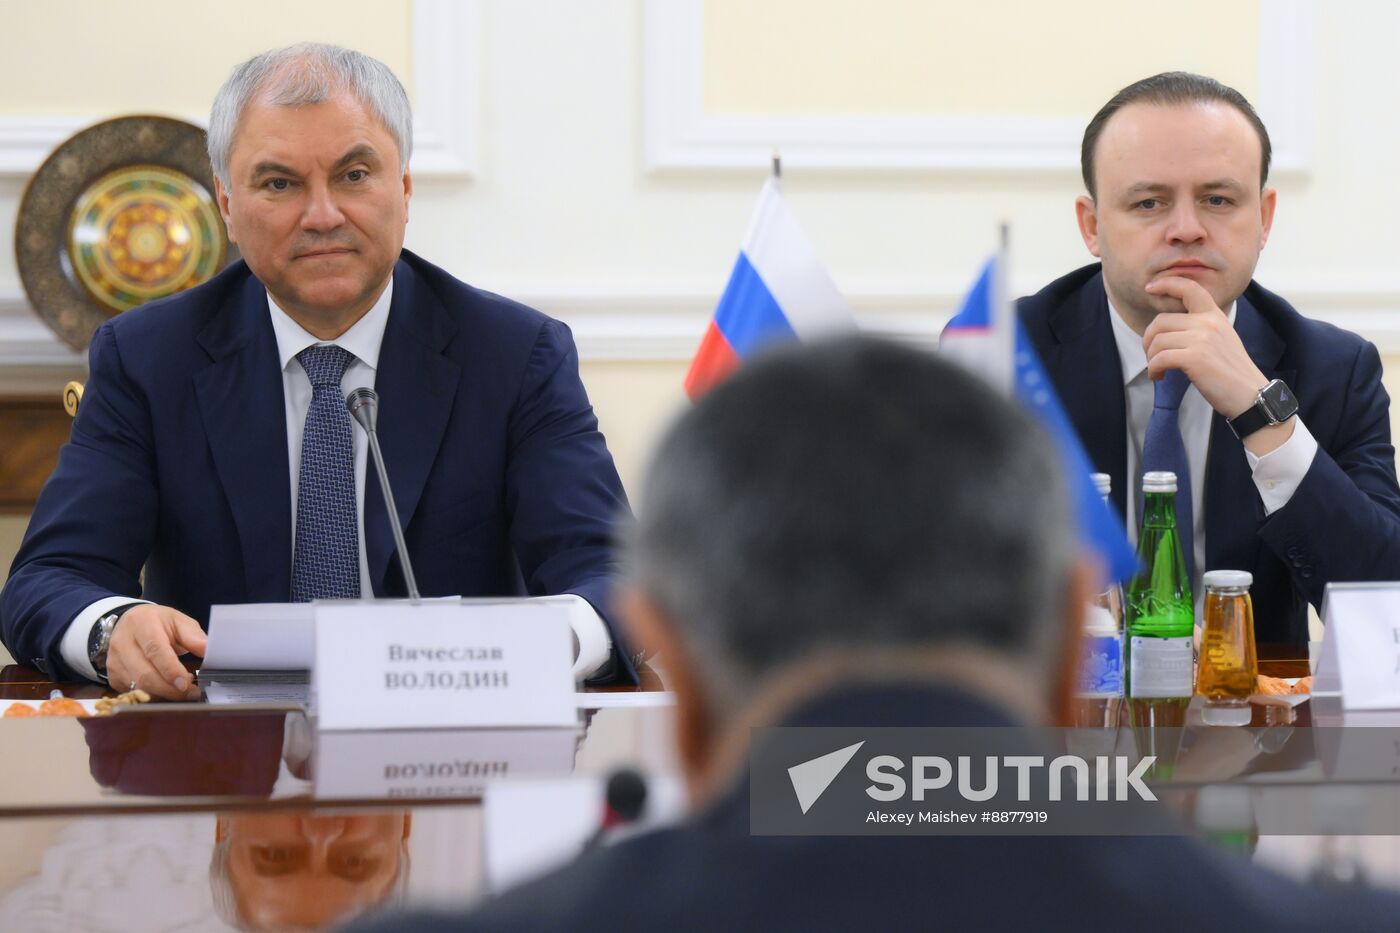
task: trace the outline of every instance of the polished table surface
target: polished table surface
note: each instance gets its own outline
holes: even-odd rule
[[[539,811],[567,802],[583,784],[595,799],[607,774],[626,766],[654,775],[674,775],[671,705],[656,671],[646,668],[640,687],[591,690],[576,728],[451,730],[318,734],[302,709],[154,703],[101,718],[13,717],[0,726],[0,930],[94,929],[197,930],[319,928],[379,904],[466,907],[493,883],[482,797],[488,783],[539,789]],[[16,700],[42,701],[56,688],[69,697],[92,700],[112,692],[96,684],[54,683],[35,670],[13,665],[0,670],[0,711]],[[560,858],[570,857],[580,843],[562,832]],[[508,844],[512,826],[497,832]],[[586,819],[602,810],[590,803]]]
[[[674,780],[673,713],[656,672],[647,669],[641,687],[599,691],[582,708],[578,728],[319,734],[302,709],[156,703],[108,717],[9,719],[0,733],[0,929],[79,929],[102,926],[123,909],[141,930],[272,928],[289,922],[316,927],[384,903],[464,907],[492,888],[513,834],[540,831],[502,817],[491,827],[481,804],[487,787],[540,788],[534,806],[544,812],[585,783],[596,801],[604,776],[623,766]],[[0,710],[14,700],[43,701],[55,688],[74,698],[93,699],[111,692],[95,684],[53,684],[37,671],[13,665],[0,670]],[[1260,672],[1299,677],[1308,667],[1294,652],[1263,649]],[[1257,726],[1307,726],[1310,703],[1293,713],[1259,712]],[[1228,745],[1196,761],[1228,760]],[[575,837],[563,844],[565,858],[581,844]],[[1207,767],[1202,781],[1218,780]]]
[[[1277,677],[1302,677],[1309,674],[1309,661],[1306,650],[1295,645],[1279,644],[1259,644],[1257,650],[1259,673]]]
[[[432,803],[476,802],[491,778],[568,774],[593,767],[598,774],[623,765],[670,763],[668,745],[642,747],[626,739],[645,729],[649,744],[666,737],[650,735],[659,729],[669,735],[670,699],[656,670],[644,666],[639,686],[588,688],[576,728],[406,730],[318,733],[303,707],[297,703],[233,704],[156,702],[122,708],[113,716],[6,718],[5,753],[0,759],[0,817],[106,811],[141,811],[305,805],[364,806],[415,794]],[[55,691],[82,701],[117,695],[101,684],[52,682],[33,669],[12,664],[0,671],[0,713],[16,699],[33,703],[47,699]],[[455,768],[424,774],[409,767],[418,762],[452,761]]]
[[[638,687],[589,688],[595,708],[582,708],[578,729],[499,729],[329,733],[321,739],[300,705],[291,704],[262,706],[156,702],[123,710],[119,715],[78,720],[41,717],[5,720],[4,756],[0,758],[0,817],[94,812],[248,808],[261,809],[307,805],[364,806],[415,793],[435,804],[478,802],[487,779],[542,774],[604,774],[615,767],[637,764],[674,771],[669,739],[672,713],[658,672],[645,666]],[[115,693],[95,683],[54,683],[32,668],[12,664],[0,670],[0,712],[13,700],[43,701],[55,690],[86,701]],[[472,763],[477,773],[426,781],[406,767],[414,756]],[[1253,706],[1254,726],[1311,724],[1311,703],[1295,711]],[[1307,661],[1263,646],[1261,673],[1296,677],[1307,672]],[[370,779],[375,770],[397,776],[399,782]],[[289,759],[296,773],[288,776]]]

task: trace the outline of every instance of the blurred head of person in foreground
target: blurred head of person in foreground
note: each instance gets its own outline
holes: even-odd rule
[[[776,722],[815,696],[849,682],[939,680],[996,700],[1022,722],[1059,722],[1072,694],[1079,617],[1092,576],[1079,561],[1059,459],[1051,441],[1029,414],[968,373],[925,352],[872,338],[851,338],[777,351],[745,367],[684,414],[661,440],[644,480],[639,516],[628,541],[631,577],[624,604],[635,633],[655,650],[679,701],[679,750],[695,798],[702,801],[731,781],[744,758],[749,727]]]
[[[664,437],[645,478],[637,521],[629,530],[630,585],[623,599],[634,636],[652,649],[677,697],[677,741],[695,812],[680,824],[593,849],[571,865],[501,895],[466,915],[403,915],[368,929],[424,932],[509,929],[866,929],[874,926],[963,929],[1115,929],[1124,917],[1150,917],[1159,929],[1216,928],[1380,928],[1400,909],[1395,895],[1314,891],[1178,836],[756,835],[746,759],[753,726],[1010,726],[1065,721],[1070,707],[1081,621],[1093,574],[1080,559],[1057,452],[1033,419],[976,377],[926,353],[863,337],[782,350],[749,363],[683,415]],[[1144,865],[1152,866],[1153,884],[1142,883]]]

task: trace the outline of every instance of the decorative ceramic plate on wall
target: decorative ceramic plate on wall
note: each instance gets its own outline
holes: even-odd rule
[[[61,144],[32,177],[19,207],[15,238],[17,261],[22,283],[35,310],[64,342],[75,349],[85,348],[94,330],[108,318],[143,303],[201,284],[238,256],[228,241],[214,198],[214,187],[202,129],[168,117],[138,116],[113,119],[85,129]]]

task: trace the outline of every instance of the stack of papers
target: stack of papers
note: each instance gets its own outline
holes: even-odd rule
[[[208,646],[199,674],[202,683],[262,682],[306,682],[313,664],[315,606],[310,603],[218,605],[211,608]]]

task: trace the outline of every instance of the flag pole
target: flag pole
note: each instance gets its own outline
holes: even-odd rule
[[[994,342],[998,348],[994,358],[1002,362],[1003,367],[995,376],[999,388],[1009,395],[1014,394],[1015,309],[1010,297],[1008,281],[1010,260],[1010,228],[1008,222],[1002,221],[999,226],[999,250],[992,282],[991,313]]]

